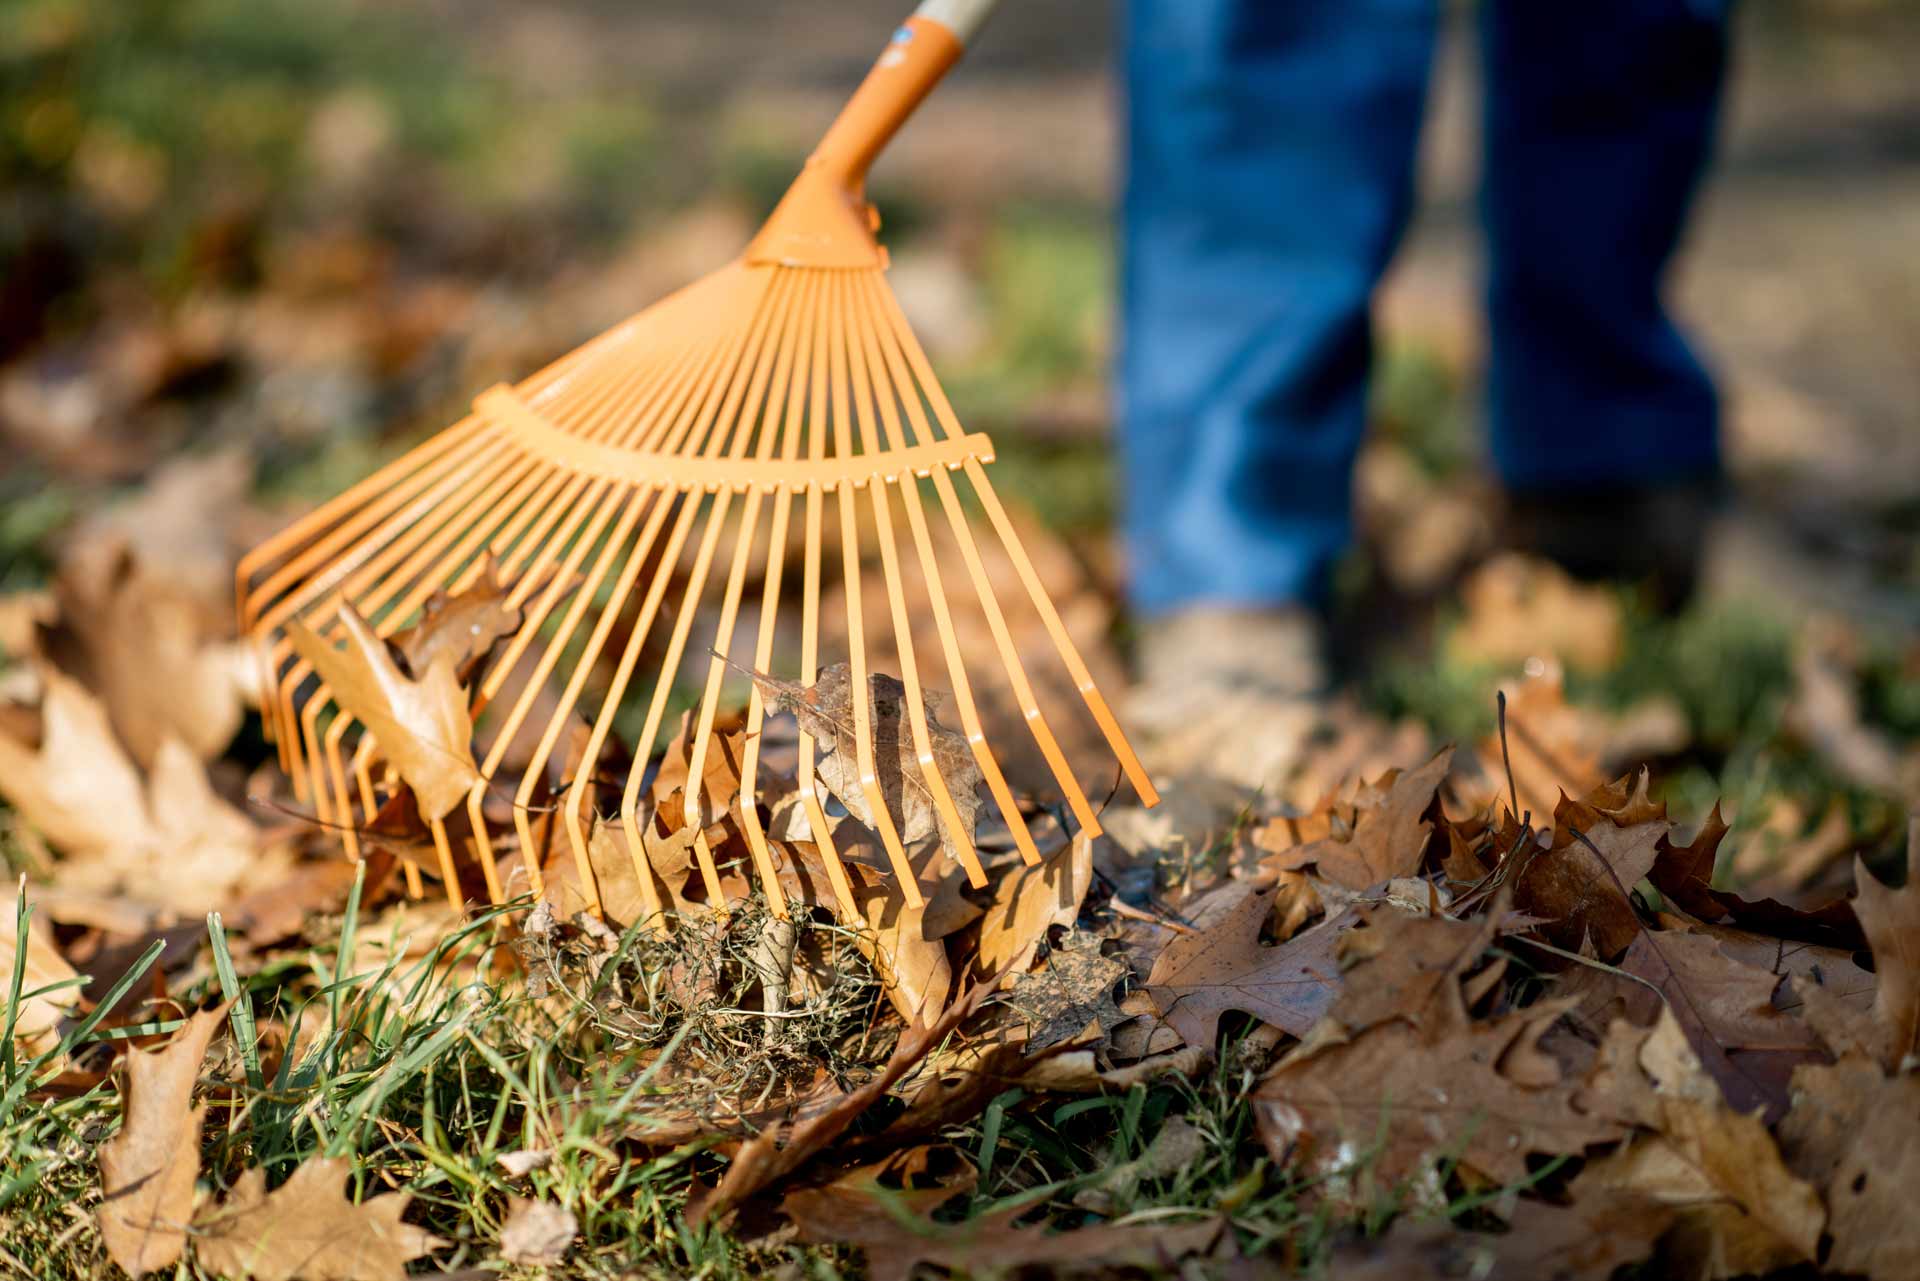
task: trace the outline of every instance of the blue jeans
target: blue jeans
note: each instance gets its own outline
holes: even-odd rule
[[[1128,0],[1128,181],[1124,203],[1120,393],[1134,606],[1147,615],[1201,602],[1252,605],[1317,600],[1351,535],[1351,470],[1365,425],[1371,297],[1411,211],[1414,156],[1438,24],[1437,0]],[[1695,479],[1718,470],[1717,403],[1711,381],[1662,302],[1659,289],[1709,152],[1726,60],[1726,0],[1481,0],[1485,154],[1481,209],[1488,242],[1486,300],[1491,336],[1488,401],[1492,457],[1506,483],[1544,492]]]

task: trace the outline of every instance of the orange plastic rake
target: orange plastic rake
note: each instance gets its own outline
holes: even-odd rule
[[[592,718],[581,766],[556,801],[583,887],[599,910],[588,825],[598,811],[592,776],[650,645],[651,687],[638,745],[655,743],[687,645],[712,648],[694,730],[689,779],[701,780],[751,564],[765,555],[751,668],[772,673],[786,549],[796,522],[803,535],[799,654],[782,665],[806,686],[820,673],[823,540],[837,526],[850,688],[866,691],[872,667],[862,606],[862,527],[877,548],[914,753],[945,837],[975,885],[985,878],[933,749],[920,674],[928,659],[941,663],[972,758],[1026,862],[1039,855],[981,724],[953,618],[933,537],[945,522],[978,606],[996,643],[998,664],[1077,821],[1092,834],[1100,823],[1035,699],[1026,663],[1048,657],[1018,652],[968,519],[968,496],[1000,541],[1065,668],[1134,788],[1148,805],[1157,795],[1065,630],[986,474],[992,442],[961,428],[884,277],[887,260],[863,183],[876,154],[955,61],[994,0],[928,0],[900,30],[741,258],[631,318],[519,384],[486,390],[470,415],[254,550],[238,567],[240,615],[272,677],[266,722],[298,791],[358,858],[356,832],[397,788],[371,726],[361,726],[289,640],[294,619],[332,640],[358,624],[343,600],[383,639],[412,624],[435,591],[460,592],[496,572],[522,622],[471,691],[476,712],[507,691],[510,701],[464,800],[471,833],[447,832],[461,799],[421,805],[451,902],[462,907],[456,859],[476,859],[494,902],[505,894],[482,809],[490,780],[516,738],[539,737],[514,798],[514,824],[533,891],[543,888],[532,814],[542,779],[577,709]],[[860,786],[907,904],[919,906],[919,887],[882,793],[869,700],[850,699]],[[803,731],[798,742],[802,804],[842,908],[859,920],[814,780],[817,743]],[[641,841],[643,766],[626,777],[619,812],[647,912],[661,907]],[[753,803],[739,807],[757,876],[773,911],[785,914],[773,854]],[[940,640],[938,656],[916,654],[903,577],[917,564]],[[757,687],[751,696],[741,766],[742,796],[754,797],[765,703]],[[713,854],[696,834],[692,852],[712,903],[724,902]],[[689,637],[711,588],[719,596],[712,636]],[[700,786],[688,785],[686,822],[699,834]]]

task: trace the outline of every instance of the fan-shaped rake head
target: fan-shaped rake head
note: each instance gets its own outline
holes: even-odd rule
[[[297,788],[357,858],[360,830],[411,784],[450,898],[460,906],[459,866],[476,863],[495,902],[507,894],[484,810],[509,751],[521,755],[511,817],[531,890],[541,892],[541,843],[563,838],[596,910],[593,826],[615,807],[647,912],[661,908],[640,828],[651,820],[641,765],[610,787],[597,769],[624,708],[646,708],[635,742],[643,752],[658,739],[684,658],[709,654],[693,727],[684,819],[709,903],[726,900],[702,826],[702,780],[729,663],[812,687],[822,675],[823,590],[837,573],[844,588],[845,681],[866,692],[887,634],[898,677],[902,768],[876,740],[876,699],[846,698],[856,787],[909,907],[921,902],[898,816],[903,781],[937,818],[940,837],[977,885],[985,878],[972,842],[974,798],[951,787],[956,731],[1025,860],[1039,853],[980,720],[976,676],[1005,681],[1079,826],[1096,833],[1100,823],[1035,696],[1030,663],[1061,663],[1136,791],[1150,805],[1156,794],[1065,629],[987,476],[991,441],[962,429],[887,283],[862,177],[880,146],[961,51],[959,39],[944,22],[917,16],[903,29],[742,258],[642,312],[523,382],[483,392],[469,415],[253,551],[239,566],[240,620],[255,639],[273,691],[265,719]],[[487,713],[488,733],[476,757],[455,726],[443,740],[405,745],[428,761],[410,773],[388,718],[335,689],[348,680],[328,645],[343,636],[370,646],[403,633],[439,593],[467,592],[494,574],[517,625],[465,691],[470,714]],[[741,822],[758,881],[776,913],[785,910],[772,848],[754,803],[768,693],[754,683],[740,762]],[[798,748],[802,804],[842,911],[860,919],[813,779],[821,750],[803,715]],[[1053,652],[1022,653],[976,537],[998,539]],[[980,610],[996,652],[962,653],[951,610]],[[863,617],[864,545],[877,553],[889,616]],[[400,701],[452,676],[421,671],[419,689],[389,662],[375,684]],[[798,654],[780,614],[792,586],[786,551],[798,535]],[[917,652],[908,588],[931,608],[938,646]],[[950,690],[955,727],[931,718],[923,673]],[[960,29],[984,5],[933,2]],[[458,763],[421,787],[437,752]]]

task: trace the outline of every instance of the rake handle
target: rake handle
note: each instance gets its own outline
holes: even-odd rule
[[[958,58],[999,0],[924,0],[913,14],[894,34],[888,46],[813,153],[808,164],[820,166],[824,174],[848,192],[860,193],[872,161]]]

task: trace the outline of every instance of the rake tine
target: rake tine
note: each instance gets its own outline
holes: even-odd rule
[[[800,683],[810,686],[817,681],[824,491],[817,477],[809,476],[803,534],[803,608]],[[822,806],[815,780],[816,742],[802,725],[798,741],[798,776],[809,826],[837,897],[850,921],[860,921],[861,914]],[[831,277],[822,275],[811,346],[808,449],[809,458],[816,462],[826,457],[828,446],[829,363],[826,336]]]
[[[969,834],[962,825],[948,786],[934,759],[897,552],[888,493],[894,478],[876,478],[868,486],[912,739],[920,772],[933,802],[939,823],[946,831],[973,886],[983,886],[987,883]],[[864,333],[856,332],[850,350],[853,394],[863,453],[880,453],[884,448],[873,425],[872,384],[868,375]],[[883,410],[894,437],[898,437],[898,425],[890,404]],[[897,479],[902,488],[916,481],[910,470]],[[899,761],[888,762],[892,768],[899,768]],[[864,698],[864,685],[856,688]]]
[[[1032,836],[985,736],[973,698],[971,685],[954,628],[939,564],[932,547],[917,476],[902,475],[900,490],[949,674],[952,696],[972,753],[1024,861],[1030,865],[1041,861]],[[880,397],[881,417],[895,448],[907,446],[893,399],[900,399],[919,442],[934,440],[911,380],[887,331],[876,322],[873,307],[860,308],[864,342],[870,354],[878,349],[882,358],[870,357],[878,386],[882,366],[888,375],[887,394]],[[869,300],[885,287],[876,276],[865,281]]]
[[[905,853],[891,817],[878,777],[874,758],[871,719],[872,711],[864,629],[859,543],[854,485],[843,483],[837,487],[847,619],[847,640],[850,663],[850,701],[854,724],[857,769],[874,828],[881,839],[908,908],[917,909],[923,905],[917,877]],[[829,334],[829,350],[832,374],[833,422],[836,456],[845,460],[854,456],[848,400],[848,369],[844,326],[845,304],[844,291],[836,281],[837,304]]]

